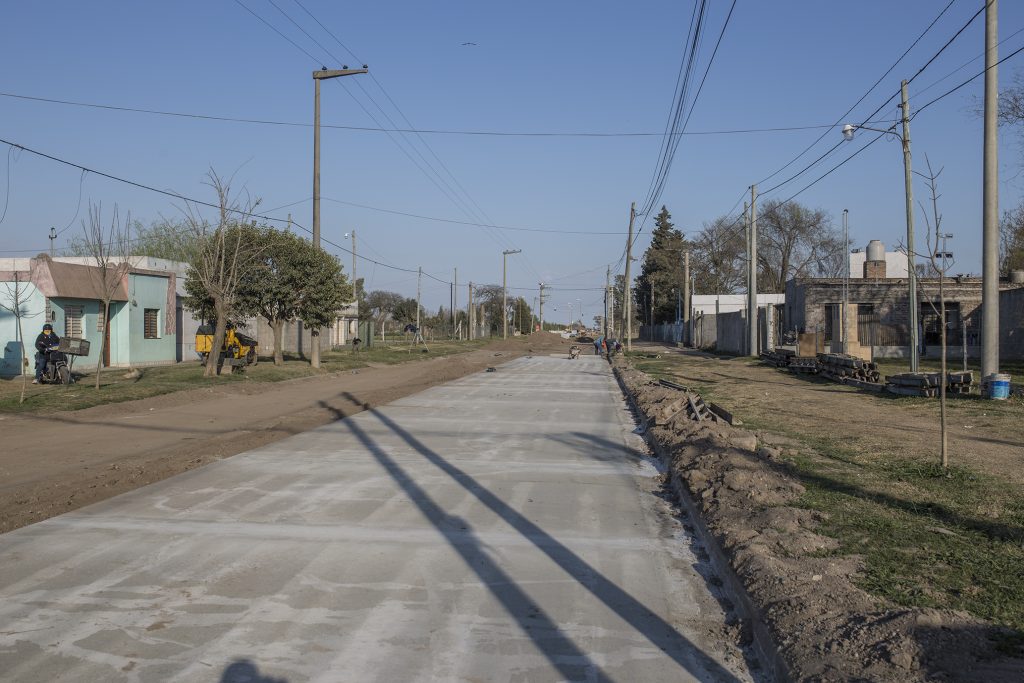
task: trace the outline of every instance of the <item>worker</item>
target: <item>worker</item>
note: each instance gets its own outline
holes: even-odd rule
[[[60,341],[59,337],[53,332],[53,327],[49,322],[43,325],[42,331],[37,337],[35,341],[36,354],[35,359],[35,377],[32,384],[39,384],[42,380],[47,361],[47,355],[50,348],[58,345]]]
[[[604,335],[600,335],[594,340],[595,351],[595,355],[601,355],[604,339]]]

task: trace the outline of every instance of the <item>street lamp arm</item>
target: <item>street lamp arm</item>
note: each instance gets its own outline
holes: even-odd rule
[[[896,123],[889,129],[880,129],[862,125],[846,124],[843,128],[843,132],[844,138],[848,141],[852,140],[855,132],[858,130],[865,130],[893,135],[904,142],[904,138],[896,129]]]
[[[313,78],[317,80],[325,80],[344,76],[368,73],[368,68],[365,67],[360,69],[347,69],[333,70],[323,69],[312,72]]]

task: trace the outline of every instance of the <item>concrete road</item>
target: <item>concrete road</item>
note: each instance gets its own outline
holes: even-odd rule
[[[668,505],[657,494],[658,482],[606,363],[597,358],[526,357],[465,378],[65,515],[0,536],[0,676],[6,681],[524,681],[751,681],[742,653],[727,643],[724,613],[700,573],[708,571]],[[339,379],[339,395],[359,404]]]

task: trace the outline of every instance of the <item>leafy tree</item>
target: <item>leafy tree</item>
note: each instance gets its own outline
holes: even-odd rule
[[[334,323],[338,313],[345,305],[352,302],[353,296],[352,286],[344,274],[338,257],[314,246],[302,239],[303,245],[308,245],[297,253],[295,268],[293,272],[296,277],[294,284],[298,297],[296,312],[306,328],[310,330],[314,338],[312,343],[317,344],[316,336],[320,330]],[[317,368],[317,355],[312,355],[311,364]]]
[[[689,246],[682,232],[674,228],[670,214],[664,205],[655,220],[655,224],[650,245],[644,254],[641,272],[635,281],[635,300],[639,309],[638,314],[642,320],[650,320],[650,314],[653,289],[653,324],[675,321],[677,308],[677,291],[681,295],[684,280],[683,253]]]
[[[194,257],[197,244],[184,221],[175,221],[167,219],[161,219],[146,226],[139,220],[132,221],[123,235],[125,253],[138,256],[147,256],[189,263]],[[73,236],[63,250],[64,254],[70,256],[92,256],[92,250],[84,236]]]
[[[842,237],[832,225],[831,216],[823,210],[810,208],[795,202],[768,201],[758,208],[758,292],[784,292],[786,282],[795,277],[837,277],[845,270],[843,261],[848,250],[842,243]]]

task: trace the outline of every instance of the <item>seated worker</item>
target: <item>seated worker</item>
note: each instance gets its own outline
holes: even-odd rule
[[[53,327],[49,322],[43,325],[42,331],[37,337],[35,341],[36,354],[35,359],[35,377],[32,384],[37,384],[41,382],[47,361],[47,353],[50,347],[58,345],[60,340],[58,336],[53,332]]]

